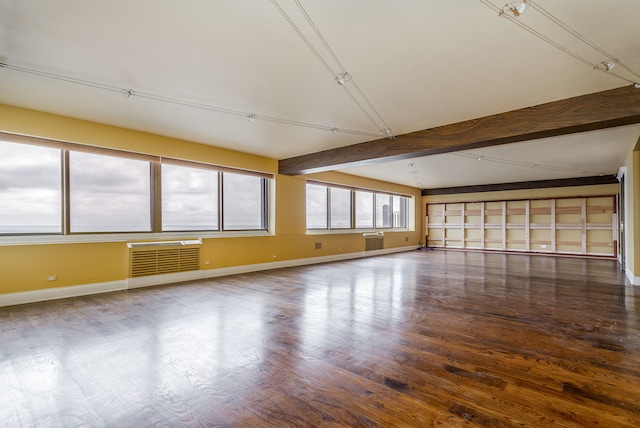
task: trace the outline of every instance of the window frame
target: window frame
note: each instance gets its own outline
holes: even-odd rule
[[[218,183],[219,189],[218,193],[219,197],[219,230],[223,232],[261,231],[268,231],[269,194],[269,186],[266,178],[258,174],[243,174],[236,171],[232,172],[228,170],[226,171],[221,171],[220,174]],[[224,185],[224,176],[225,172],[238,175],[257,176],[261,179],[260,186],[261,193],[260,202],[260,209],[261,223],[260,228],[240,229],[234,229],[226,228],[224,221],[225,210],[224,198],[225,194]]]
[[[221,232],[221,201],[220,197],[221,181],[221,171],[203,164],[198,164],[191,162],[187,163],[183,162],[164,161],[159,163],[158,166],[160,170],[158,176],[160,189],[159,193],[160,197],[159,199],[160,207],[156,211],[158,214],[157,219],[159,223],[158,227],[161,233],[170,233],[181,232],[185,233],[202,232]],[[203,170],[216,173],[215,196],[216,213],[215,218],[217,227],[214,229],[186,229],[164,230],[164,223],[165,214],[163,205],[165,193],[164,192],[162,171],[164,165],[182,168],[187,168]]]
[[[61,232],[34,233],[30,232],[4,233],[0,234],[0,244],[5,243],[22,242],[21,238],[30,237],[40,239],[34,242],[74,242],[78,237],[80,242],[91,241],[110,241],[112,237],[126,240],[133,236],[155,236],[162,237],[195,234],[207,236],[252,236],[269,234],[274,224],[271,209],[271,191],[274,175],[270,173],[241,169],[213,164],[114,149],[9,133],[0,131],[0,140],[9,143],[55,148],[61,150],[62,178],[60,185],[62,202]],[[72,208],[70,204],[70,152],[80,152],[138,160],[149,162],[150,210],[151,230],[129,231],[94,231],[70,232],[70,214]],[[162,231],[162,164],[164,164],[217,171],[218,177],[218,230],[176,230]],[[243,175],[260,177],[261,207],[261,229],[224,230],[222,220],[222,177],[225,172]],[[90,239],[81,239],[85,235]]]
[[[41,147],[47,149],[57,150],[56,156],[58,160],[52,163],[57,163],[57,167],[58,169],[56,174],[57,178],[56,193],[58,193],[55,198],[57,201],[53,209],[57,211],[53,217],[57,217],[57,226],[59,226],[58,230],[44,231],[39,232],[33,231],[29,231],[13,233],[7,232],[0,232],[0,237],[9,236],[36,236],[43,235],[60,236],[64,234],[64,227],[65,205],[64,195],[65,163],[64,151],[57,147],[46,145],[25,144],[21,142],[12,140],[8,138],[2,138],[3,133],[0,132],[0,142],[4,142],[10,144],[34,147]]]
[[[404,194],[379,190],[330,183],[313,180],[307,180],[306,185],[322,186],[326,188],[327,195],[326,212],[327,218],[326,227],[321,228],[315,227],[311,228],[307,226],[306,230],[313,233],[328,232],[338,233],[342,232],[365,231],[391,231],[410,230],[411,217],[409,210],[413,196]],[[339,227],[331,227],[331,189],[333,188],[348,190],[351,192],[350,199],[350,212],[351,224],[349,228]],[[356,214],[357,202],[356,198],[357,192],[372,193],[372,226],[362,227],[357,227],[356,218]],[[388,197],[391,202],[391,226],[377,226],[377,208],[376,204],[378,195]],[[393,211],[393,202],[394,198],[401,198],[404,202],[405,207],[404,212],[404,220],[405,226],[395,226]],[[307,212],[305,218],[307,221],[309,213]],[[305,204],[306,202],[306,192],[305,194]]]
[[[330,219],[328,210],[329,204],[329,189],[326,184],[313,182],[307,182],[305,185],[305,224],[307,230],[325,230],[328,228]],[[309,202],[308,204],[306,186],[310,184],[318,187],[322,187],[324,190],[324,205],[325,209],[324,216],[324,227],[313,227],[309,228],[308,225]]]

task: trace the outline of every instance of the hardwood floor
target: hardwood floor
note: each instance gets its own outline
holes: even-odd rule
[[[0,309],[0,427],[165,427],[458,426],[499,426],[640,427],[640,287],[628,286],[615,261],[463,252],[417,251],[387,256],[265,272]]]

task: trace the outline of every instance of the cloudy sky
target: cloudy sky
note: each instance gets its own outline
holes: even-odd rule
[[[61,159],[59,150],[41,147],[8,143],[0,141],[0,233],[10,233],[18,231],[29,232],[60,232],[62,215],[61,202]]]

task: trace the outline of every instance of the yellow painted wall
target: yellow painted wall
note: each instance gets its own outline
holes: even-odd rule
[[[385,232],[385,248],[393,248],[409,246],[418,246],[422,235],[421,222],[420,190],[338,173],[325,173],[313,175],[292,177],[280,175],[276,175],[276,215],[275,236],[266,237],[228,238],[212,238],[204,240],[203,261],[210,261],[209,265],[203,267],[207,269],[316,257],[321,257],[360,252],[364,251],[364,240],[361,232],[353,232],[329,234],[306,234],[306,205],[305,200],[306,180],[310,178],[330,183],[334,183],[413,195],[417,201],[415,205],[416,230],[410,231]],[[321,249],[314,248],[317,242],[321,243]]]
[[[275,232],[272,236],[203,238],[202,269],[212,269],[361,252],[364,248],[364,240],[360,232],[308,235],[306,231],[305,194],[307,176],[290,177],[275,174]],[[0,131],[85,144],[177,158],[277,174],[277,160],[180,140],[0,104]],[[112,242],[11,245],[0,245],[0,294],[123,280],[127,277],[127,242]],[[314,174],[313,179],[415,196],[416,231],[385,232],[385,248],[418,246],[422,234],[421,223],[421,195],[419,189],[337,173]],[[47,277],[54,274],[58,276],[56,281],[46,281]],[[322,242],[322,249],[315,249],[315,242]]]
[[[106,282],[124,279],[127,273],[127,248],[125,243],[79,243],[72,244],[0,246],[0,294],[57,287]],[[46,278],[52,275],[56,275],[58,280],[49,282]]]
[[[640,242],[640,227],[634,226],[640,223],[640,153],[638,146],[636,149],[629,154],[626,164],[627,168],[625,180],[628,186],[627,201],[627,213],[625,226],[627,239],[626,242],[626,267],[631,270],[631,274],[636,276],[640,275],[640,248],[637,247]]]
[[[191,160],[263,172],[276,173],[278,167],[277,160],[268,158],[157,135],[148,133],[135,131],[41,112],[0,104],[0,131],[76,143],[148,154]]]

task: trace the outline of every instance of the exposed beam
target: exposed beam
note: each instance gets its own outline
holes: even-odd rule
[[[640,91],[631,85],[619,88],[571,98],[457,123],[400,135],[393,139],[381,139],[281,160],[279,162],[279,174],[294,175],[332,170],[337,168],[360,166],[380,162],[390,161],[524,141],[640,123]]]
[[[430,189],[422,189],[422,196],[446,195],[451,194],[476,193],[498,191],[548,188],[580,186],[619,183],[615,175],[606,175],[604,176],[596,176],[575,178],[533,181],[483,185],[463,186],[457,187]]]

